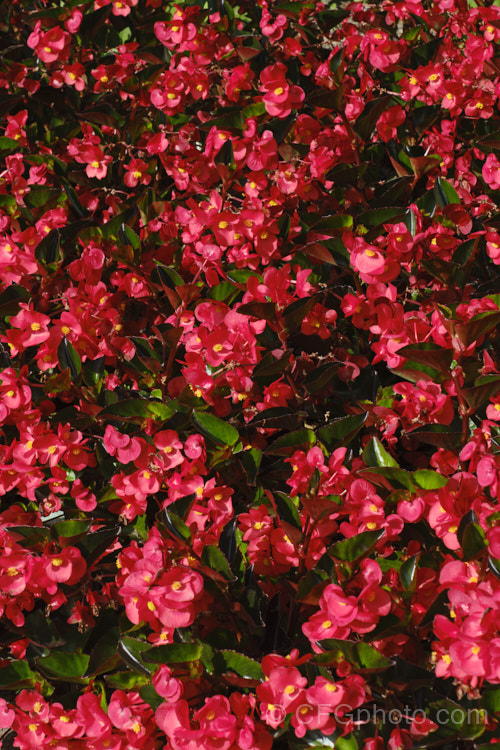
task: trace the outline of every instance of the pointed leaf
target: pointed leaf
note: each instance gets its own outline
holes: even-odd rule
[[[230,581],[234,581],[235,577],[231,570],[228,562],[222,551],[217,547],[213,545],[206,545],[203,549],[201,556],[202,562],[210,568],[216,571]]]
[[[398,467],[398,463],[385,449],[377,437],[373,437],[363,451],[363,459],[368,466],[389,467]]]
[[[117,651],[127,666],[143,675],[148,675],[152,672],[145,665],[143,662],[142,657],[143,652],[150,650],[151,647],[149,643],[129,637],[123,637],[119,640]]]
[[[71,375],[74,380],[78,377],[82,368],[82,365],[80,357],[73,346],[64,335],[58,347],[58,358],[60,366],[62,370],[69,368]]]
[[[429,490],[438,489],[445,486],[448,482],[448,478],[434,471],[427,469],[421,469],[413,472],[412,477],[416,485],[422,489]]]
[[[441,177],[437,177],[434,186],[434,193],[437,203],[443,208],[449,204],[460,204],[460,199],[456,190],[448,181]]]
[[[173,643],[150,648],[142,653],[142,659],[148,663],[166,664],[175,663],[181,663],[197,661],[201,658],[203,647],[202,643]]]
[[[239,435],[237,430],[233,426],[209,413],[205,412],[193,412],[193,421],[203,434],[207,436],[219,444],[231,446],[235,445],[239,439]]]
[[[361,533],[353,537],[338,542],[334,544],[328,549],[328,553],[332,556],[342,561],[352,562],[365,555],[372,549],[385,533],[383,529],[367,531]]]
[[[223,674],[226,672],[233,672],[241,677],[253,680],[263,680],[264,677],[261,664],[257,661],[244,655],[231,650],[221,650],[216,653],[213,660],[215,670],[217,674]]]
[[[368,414],[365,413],[339,418],[332,421],[317,431],[317,435],[319,439],[330,451],[336,447],[346,445],[353,440],[367,419]]]

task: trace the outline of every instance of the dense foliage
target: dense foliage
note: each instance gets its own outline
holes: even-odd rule
[[[8,747],[66,750],[218,750],[325,747],[341,750],[407,750],[429,746],[450,750],[490,745],[500,734],[500,343],[500,7],[478,0],[416,0],[331,4],[305,0],[211,0],[165,4],[162,0],[2,1],[0,21],[0,424],[0,723]]]

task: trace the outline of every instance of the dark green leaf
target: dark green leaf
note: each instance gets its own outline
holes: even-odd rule
[[[106,407],[100,414],[99,417],[112,416],[131,418],[135,417],[160,419],[162,421],[166,421],[174,414],[174,410],[167,404],[158,401],[142,399],[132,399],[119,401]]]
[[[216,571],[226,578],[227,580],[234,581],[235,577],[231,570],[228,562],[222,551],[218,547],[211,545],[206,545],[203,549],[201,556],[202,562],[210,568]]]
[[[399,573],[402,585],[405,590],[414,589],[416,585],[419,555],[417,554],[405,561],[400,568]]]
[[[421,469],[413,472],[412,475],[413,480],[417,486],[423,489],[428,490],[438,489],[445,486],[448,482],[448,478],[436,472],[428,469]]]
[[[164,664],[177,663],[181,663],[197,661],[201,658],[203,645],[199,643],[171,643],[150,648],[142,654],[143,660],[149,663]]]
[[[368,466],[389,467],[398,467],[398,463],[385,449],[377,437],[373,437],[363,451],[363,459]]]
[[[295,332],[299,327],[306,316],[313,308],[317,301],[317,297],[313,296],[299,299],[291,303],[284,311],[283,315],[285,327],[289,334]]]
[[[297,508],[289,496],[282,492],[277,491],[274,495],[277,509],[279,516],[282,520],[299,529],[302,530],[302,524],[299,512]]]
[[[362,474],[369,481],[388,488],[399,489],[405,489],[414,490],[414,485],[411,474],[409,472],[398,467],[375,467],[362,470]]]
[[[460,204],[460,199],[456,190],[448,181],[441,177],[437,177],[434,186],[434,193],[437,203],[443,208],[450,204]]]
[[[169,509],[166,507],[160,515],[161,521],[173,536],[185,541],[189,540],[191,537],[191,533],[189,527],[175,514]]]
[[[422,364],[426,366],[435,368],[440,372],[446,373],[448,378],[454,355],[453,349],[444,349],[429,343],[422,343],[420,344],[414,344],[400,348],[397,353],[404,357],[410,362],[414,362]]]
[[[139,690],[139,694],[143,701],[146,703],[154,710],[165,701],[155,690],[152,684],[147,684],[142,686]]]
[[[492,689],[488,689],[484,691],[481,700],[481,705],[486,711],[492,715],[500,715],[500,686]]]
[[[382,671],[392,666],[394,662],[386,657],[369,644],[362,641],[356,642],[337,639],[327,639],[320,642],[321,647],[326,651],[316,656],[313,660],[323,664],[334,663],[342,657],[359,669],[365,671]]]
[[[312,230],[327,235],[329,230],[340,230],[351,229],[353,225],[353,217],[347,214],[341,214],[337,215],[333,215],[327,216],[314,223],[311,227]]]
[[[89,520],[69,520],[59,522],[52,525],[51,530],[56,538],[68,538],[81,536],[87,533],[91,523]]]
[[[83,382],[90,387],[98,385],[101,381],[104,374],[105,357],[100,357],[93,360],[86,360],[83,366],[83,373],[82,371]]]
[[[315,442],[315,436],[313,431],[307,428],[303,428],[284,435],[272,442],[265,452],[268,453],[282,455],[289,455],[292,449],[294,449],[300,446],[309,446]]]
[[[193,422],[199,428],[202,433],[216,442],[223,445],[233,446],[238,442],[239,438],[238,432],[233,426],[209,413],[203,412],[193,412]]]
[[[465,323],[455,323],[455,332],[457,336],[463,343],[467,347],[471,344],[479,339],[484,335],[497,328],[500,323],[500,311],[489,311],[475,316]]]
[[[0,690],[9,690],[18,689],[26,687],[34,687],[36,680],[36,674],[30,668],[26,661],[18,661],[13,660],[8,662],[0,668]]]
[[[132,670],[144,675],[149,675],[152,671],[143,663],[142,656],[143,653],[151,649],[150,643],[126,636],[119,639],[117,651],[127,666],[131,668]]]
[[[496,395],[500,389],[500,376],[496,375],[484,376],[476,380],[474,386],[462,389],[462,393],[468,405],[475,410],[485,403],[489,398]]]
[[[82,684],[86,684],[89,680],[83,677],[87,671],[90,657],[86,654],[59,652],[54,651],[48,656],[36,658],[36,665],[41,671],[54,678],[61,681]]]
[[[244,655],[231,650],[221,650],[216,653],[213,660],[215,670],[217,674],[223,674],[227,672],[233,672],[241,677],[254,680],[263,680],[264,677],[260,663]]]
[[[500,559],[492,558],[494,557],[489,556],[488,561],[489,559],[489,566],[491,570],[498,579],[500,579]]]
[[[329,548],[328,553],[337,559],[349,562],[353,562],[363,556],[371,550],[382,537],[384,534],[384,529],[366,531],[361,533],[353,537],[337,542]]]
[[[252,301],[238,307],[238,313],[244,315],[268,321],[272,321],[276,320],[276,304],[272,302],[266,302]]]
[[[469,560],[475,557],[484,551],[487,545],[485,533],[479,524],[475,523],[471,523],[465,528],[462,545],[463,551],[463,556],[465,560]]]
[[[145,674],[140,674],[136,672],[131,672],[129,671],[125,672],[117,672],[105,676],[105,681],[114,688],[127,691],[136,690],[143,686],[149,682],[149,677]]]
[[[367,418],[367,412],[363,413],[339,418],[332,421],[323,427],[317,430],[317,435],[320,441],[330,450],[340,446],[349,444],[361,429]]]
[[[80,357],[71,343],[64,335],[58,347],[58,358],[61,370],[69,369],[72,377],[75,381],[82,369],[82,365]]]
[[[60,234],[59,229],[54,228],[42,239],[35,249],[35,255],[36,259],[48,265],[49,265],[55,262],[59,259],[59,250]]]

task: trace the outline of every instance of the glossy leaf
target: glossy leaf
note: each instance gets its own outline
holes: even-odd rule
[[[233,446],[238,442],[239,438],[238,432],[233,426],[213,415],[205,412],[193,412],[193,423],[199,428],[202,433],[216,442],[223,445]]]
[[[328,551],[330,555],[337,559],[352,562],[363,556],[372,549],[385,533],[383,529],[380,530],[366,531],[347,539],[338,542],[331,546]]]

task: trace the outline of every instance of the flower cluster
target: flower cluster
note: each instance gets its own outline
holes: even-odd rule
[[[53,4],[13,0],[5,6],[0,84],[0,668],[0,725],[6,745],[25,750],[47,746],[59,750],[263,750],[327,746],[347,750],[410,750],[428,746],[490,744],[498,739],[500,694],[500,295],[495,271],[500,262],[500,86],[498,74],[500,7],[482,0],[424,0],[332,3],[271,0],[180,3],[155,0],[90,0]],[[376,717],[380,709],[399,711],[398,727]]]

